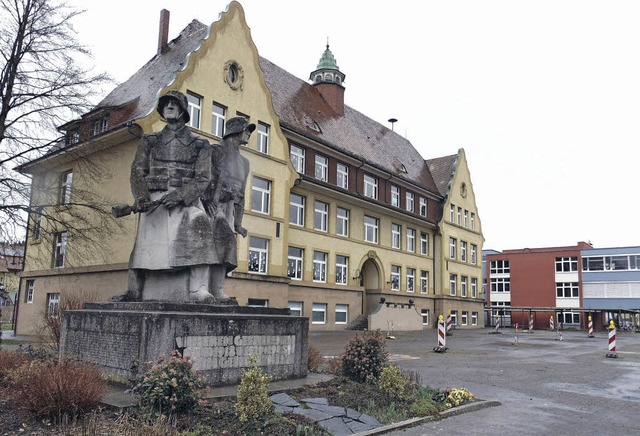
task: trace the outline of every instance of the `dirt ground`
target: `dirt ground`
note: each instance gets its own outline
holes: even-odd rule
[[[394,332],[396,339],[388,342],[391,359],[404,368],[420,372],[425,384],[435,387],[466,387],[481,399],[501,401],[502,405],[391,433],[391,435],[535,435],[640,434],[640,333],[617,333],[617,358],[607,358],[608,346],[607,332],[596,332],[596,338],[588,338],[586,331],[564,331],[562,342],[553,332],[540,330],[530,333],[519,333],[517,346],[513,329],[503,329],[501,334],[489,334],[494,330],[482,329],[478,330],[456,330],[447,339],[447,352],[440,354],[432,351],[437,344],[436,330],[428,330],[421,332]],[[337,354],[353,332],[312,333],[309,340],[325,354]]]

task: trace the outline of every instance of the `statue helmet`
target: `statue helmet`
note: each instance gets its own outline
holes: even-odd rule
[[[234,117],[227,120],[225,126],[225,131],[223,136],[223,140],[224,139],[234,134],[242,133],[246,129],[252,133],[256,128],[256,124],[250,123],[245,117],[239,116],[238,117]]]
[[[190,119],[188,108],[188,103],[187,98],[182,92],[175,90],[170,90],[159,98],[157,108],[157,112],[163,117],[162,111],[168,99],[174,99],[182,111],[182,117],[187,124]]]

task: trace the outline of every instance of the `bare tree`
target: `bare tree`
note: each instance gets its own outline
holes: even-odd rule
[[[72,8],[60,0],[0,0],[0,53],[4,62],[0,76],[0,240],[14,240],[21,237],[30,214],[32,222],[48,221],[50,226],[42,226],[42,230],[74,227],[79,233],[96,224],[95,217],[90,218],[91,213],[104,219],[108,214],[108,207],[92,197],[90,192],[82,193],[74,191],[74,204],[66,202],[62,214],[54,195],[42,195],[38,204],[31,201],[31,177],[18,173],[15,168],[65,146],[64,138],[57,128],[91,109],[91,99],[97,95],[99,87],[110,81],[106,74],[96,74],[87,66],[88,50],[79,43],[71,21],[82,12]],[[48,190],[55,192],[57,188],[51,181],[45,182],[43,177],[38,188],[42,193]],[[85,157],[85,164],[92,172],[101,170]]]

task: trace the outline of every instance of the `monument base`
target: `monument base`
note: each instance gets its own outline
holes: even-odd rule
[[[276,380],[305,377],[307,373],[308,345],[308,318],[289,316],[289,309],[186,303],[154,302],[110,302],[106,303],[86,303],[82,310],[67,311],[64,315],[60,343],[60,355],[78,358],[84,361],[96,364],[115,380],[125,381],[142,374],[144,362],[156,362],[159,356],[167,357],[174,349],[192,358],[195,367],[206,379],[208,385],[212,386],[238,383],[242,376],[242,368],[249,367],[249,356],[257,356],[257,365]]]

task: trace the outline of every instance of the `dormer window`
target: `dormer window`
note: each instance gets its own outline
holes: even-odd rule
[[[79,142],[79,130],[80,129],[77,128],[70,130],[67,132],[66,139],[66,143],[67,145],[74,144]]]
[[[317,74],[314,79],[314,82],[317,83],[321,81],[322,80],[322,76],[321,74]]]
[[[109,121],[109,117],[105,116],[94,121],[93,126],[92,136],[96,136],[104,132],[108,129]]]

